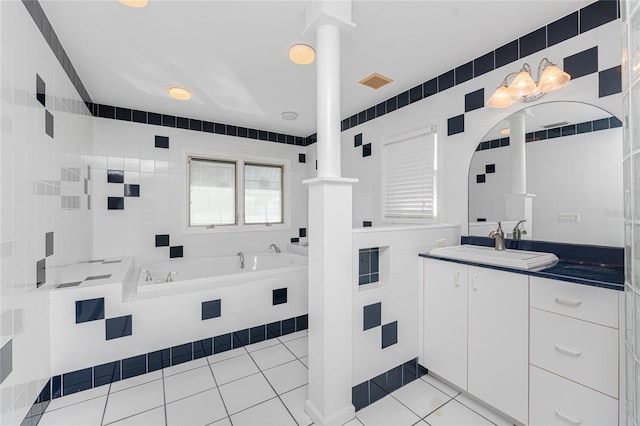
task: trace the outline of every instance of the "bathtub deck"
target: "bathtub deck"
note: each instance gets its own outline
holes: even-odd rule
[[[311,421],[303,411],[304,402],[307,398],[307,330],[199,359],[71,395],[55,399],[50,403],[40,421],[40,426],[63,425],[99,426],[104,425],[254,425],[310,425]],[[509,425],[507,421],[431,376],[426,375],[356,413],[356,418],[347,424],[351,426],[368,425],[420,425],[457,424],[480,425]]]

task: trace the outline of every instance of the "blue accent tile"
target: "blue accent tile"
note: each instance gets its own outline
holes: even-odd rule
[[[197,359],[212,355],[213,353],[213,340],[214,339],[210,338],[205,339],[193,342],[193,359]]]
[[[171,365],[170,352],[170,348],[164,349],[148,353],[147,358],[148,372],[154,371],[169,367]]]
[[[405,91],[397,95],[397,107],[398,109],[403,107],[409,104],[409,91]]]
[[[176,117],[172,115],[168,115],[164,114],[162,116],[162,125],[166,127],[176,127]]]
[[[105,275],[90,276],[86,278],[85,277],[85,281],[96,280],[102,279],[106,279],[111,277],[111,274],[103,274]],[[104,261],[99,261],[99,263],[104,263]],[[91,263],[95,263],[93,262],[88,262]]]
[[[550,139],[560,137],[562,136],[561,129],[562,128],[554,128],[552,129],[548,129],[547,132],[547,138]]]
[[[520,58],[523,58],[546,48],[546,27],[542,27],[524,36],[519,39],[519,54]]]
[[[58,375],[51,378],[51,398],[53,399],[58,398],[62,396],[62,375]]]
[[[140,186],[137,184],[125,184],[124,187],[124,196],[127,197],[139,197],[140,195]]]
[[[258,131],[255,129],[248,129],[248,138],[253,139],[258,139]]]
[[[540,131],[534,132],[534,139],[537,140],[541,140],[548,139],[548,134],[547,130],[542,130],[544,131]]]
[[[365,275],[370,273],[370,249],[360,249],[359,252],[359,275]]]
[[[135,110],[136,109],[132,110],[132,121],[134,122],[147,124],[147,114],[145,111]]]
[[[418,366],[418,377],[421,377],[427,374],[428,374],[428,369],[423,366],[419,364],[417,364]]]
[[[494,70],[495,69],[494,56],[494,50],[488,53],[477,58],[473,61],[474,65],[474,77],[477,77],[481,75]]]
[[[162,125],[162,117],[161,115],[156,113],[148,112],[147,115],[147,120],[148,124],[158,125]]]
[[[585,7],[580,10],[580,33],[583,33],[606,23],[618,19],[618,1],[613,0],[599,0]]]
[[[292,333],[296,331],[295,320],[295,318],[288,318],[290,319],[283,320],[281,323],[281,329],[282,335],[286,335]]]
[[[136,376],[147,373],[147,369],[146,362],[147,358],[146,354],[142,354],[144,355],[140,355],[128,358],[122,360],[122,380]]]
[[[621,66],[616,66],[599,72],[599,97],[602,97],[622,92],[621,91]]]
[[[576,134],[576,126],[574,125],[566,125],[568,126],[563,126],[561,129],[562,136],[568,136]]]
[[[127,108],[120,107],[116,107],[115,116],[116,120],[128,121],[132,121],[132,110]]]
[[[115,108],[112,106],[99,104],[98,107],[98,116],[102,118],[106,118],[113,119],[115,118]]]
[[[189,129],[189,119],[187,118],[181,117],[177,117],[176,122],[176,127],[178,128],[185,129]]]
[[[39,403],[40,402],[49,401],[51,400],[51,380],[49,380],[45,386],[43,388],[38,398]]]
[[[478,109],[484,107],[484,88],[480,89],[465,95],[465,112],[467,112]]]
[[[387,113],[391,112],[397,109],[397,97],[394,96],[386,101],[386,109]]]
[[[369,144],[364,144],[362,147],[362,158],[367,157],[372,155],[372,148],[371,143],[367,143]]]
[[[170,247],[170,258],[179,258],[183,257],[183,246],[174,246]]]
[[[187,343],[180,345],[171,347],[171,366],[176,365],[193,360],[193,347],[192,343]]]
[[[473,77],[473,61],[472,61],[455,68],[455,85],[457,85],[472,79]]]
[[[308,329],[308,315],[306,314],[302,315],[295,318],[296,326],[296,331],[300,331]]]
[[[158,148],[169,149],[169,137],[156,135],[155,138],[155,147]]]
[[[617,118],[618,117],[613,116],[609,118],[610,122],[610,128],[613,128],[622,127],[622,121]]]
[[[237,136],[237,126],[231,125],[226,125],[226,127],[225,131],[227,135],[232,136]]]
[[[233,347],[234,349],[240,347],[242,347],[248,345],[250,341],[249,338],[249,329],[243,329],[245,330],[241,330],[233,332]]]
[[[233,349],[232,348],[232,337],[231,333],[227,334],[214,337],[214,353],[218,353]]]
[[[63,395],[67,395],[92,388],[92,368],[88,368],[64,374],[62,379],[63,389]]]
[[[447,132],[448,136],[464,132],[465,128],[464,127],[464,114],[458,116],[447,119],[447,125],[448,129]]]
[[[393,345],[397,343],[398,339],[397,325],[397,321],[393,322],[382,326],[382,349]]]
[[[350,121],[347,119],[341,121],[341,131],[345,131],[349,129],[350,125]]]
[[[45,258],[36,262],[36,288],[38,288],[44,284],[46,283],[46,258]]]
[[[357,114],[355,114],[353,115],[347,119],[347,123],[346,127],[349,128],[350,128],[354,127],[358,125],[358,118]]]
[[[495,173],[495,164],[486,164],[485,167],[485,172],[486,174]]]
[[[548,47],[552,46],[573,37],[578,35],[578,12],[576,11],[547,25],[547,43]]]
[[[455,80],[455,74],[454,70],[451,70],[447,72],[442,74],[437,77],[438,81],[438,88],[439,92],[441,92],[445,90],[454,86]]]
[[[107,206],[108,210],[123,210],[124,208],[124,197],[108,197],[108,201]]]
[[[94,299],[90,299],[78,301],[75,302],[75,320],[76,324],[97,320],[103,319],[105,318],[104,303],[104,298],[96,298]]]
[[[386,372],[382,374],[371,379],[369,384],[370,396],[370,400],[371,404],[379,400],[388,394],[387,389],[387,376]]]
[[[571,75],[572,81],[583,76],[594,73],[598,71],[598,47],[597,46],[564,58],[563,70]]]
[[[306,163],[306,154],[300,153],[299,156],[299,163]]]
[[[266,325],[260,325],[262,326],[253,327],[249,329],[249,338],[250,344],[251,344],[263,341],[266,339]]]
[[[307,236],[307,229],[305,228],[299,228],[299,237],[303,238]]]
[[[363,221],[363,227],[372,227],[372,222],[370,221]]]
[[[220,317],[221,315],[221,299],[215,299],[217,300],[206,301],[202,302],[201,306],[202,320]]]
[[[107,170],[107,182],[110,183],[124,183],[124,171],[120,170]]]
[[[413,87],[409,92],[409,99],[410,103],[413,103],[418,101],[422,99],[423,97],[423,87],[421,83],[420,85]]]
[[[424,98],[426,98],[435,94],[438,93],[438,78],[434,78],[424,83],[423,84],[423,94]]]
[[[578,134],[592,132],[592,122],[590,121],[588,122],[586,122],[577,124],[577,132]]]
[[[403,386],[417,379],[418,377],[417,358],[407,362],[402,365],[403,373]]]
[[[132,318],[131,314],[126,316],[118,317],[114,318],[106,319],[105,324],[105,330],[106,340],[110,340],[123,337],[132,335]]]
[[[354,136],[354,147],[357,147],[362,145],[362,133],[360,133]]]
[[[381,302],[369,305],[363,307],[363,331],[377,327],[381,325]]]
[[[299,237],[292,237],[291,239],[290,237],[290,242],[293,243],[299,243]]]
[[[519,59],[518,53],[518,39],[511,42],[500,47],[495,50],[495,67],[496,69]]]
[[[375,107],[371,107],[366,110],[366,119],[367,121],[371,120],[375,118]],[[407,97],[407,103],[408,101],[408,95]]]
[[[202,131],[202,122],[201,120],[193,119],[189,119],[189,129],[195,131]]]
[[[169,243],[170,238],[169,234],[157,234],[159,235],[155,235],[155,247],[159,247],[170,246],[170,241]]]
[[[272,305],[276,305],[283,304],[287,303],[287,288],[282,288],[278,289],[274,289],[272,292]]]
[[[362,112],[358,113],[358,124],[362,124],[366,122],[366,111],[360,111]],[[390,111],[389,106],[389,104],[387,104],[387,112],[389,112]],[[395,107],[395,105],[393,109],[397,108]]]
[[[273,323],[267,324],[267,339],[278,337],[282,335],[281,330],[281,323],[282,322],[278,321]]]
[[[402,387],[402,367],[401,365],[387,371],[387,391],[390,393]]]
[[[11,339],[8,342],[4,344],[0,350],[0,383],[4,382],[5,379],[10,375],[13,370],[13,352],[12,348],[13,344]]]
[[[386,114],[386,102],[381,102],[375,106],[376,110],[376,115],[375,113],[376,118]],[[353,122],[354,126],[355,124],[355,119]]]
[[[357,411],[370,405],[369,392],[369,381],[366,381],[352,388],[352,403]]]
[[[36,96],[37,100],[41,105],[46,107],[46,85],[44,81],[37,73],[36,75]]]
[[[203,121],[203,132],[212,133],[216,132],[215,131],[214,127],[214,123],[206,121]]]
[[[593,131],[596,131],[609,129],[609,119],[607,118],[603,118],[605,119],[600,119],[592,121]]]
[[[120,361],[111,362],[93,367],[93,387],[96,387],[119,381],[120,379]]]

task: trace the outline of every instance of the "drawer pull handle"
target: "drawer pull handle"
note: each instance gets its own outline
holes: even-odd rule
[[[477,274],[474,274],[473,279],[473,290],[476,291],[478,290],[477,280],[478,276]]]
[[[460,280],[460,273],[458,270],[455,275],[455,286],[458,287],[461,285]]]
[[[576,419],[566,415],[567,414],[562,413],[558,408],[557,410],[556,408],[555,413],[558,417],[571,423],[574,424],[578,425],[582,423],[582,419]]]
[[[577,357],[581,355],[582,351],[575,350],[556,344],[555,346],[556,350],[562,353],[572,356]]]
[[[563,304],[565,305],[576,306],[576,307],[581,305],[582,303],[582,301],[578,301],[556,297],[555,299],[557,303]]]

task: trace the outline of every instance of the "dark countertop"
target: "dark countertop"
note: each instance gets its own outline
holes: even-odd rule
[[[558,280],[616,290],[620,291],[624,291],[624,269],[620,267],[611,267],[574,262],[560,261],[555,265],[538,271],[524,270],[510,268],[460,260],[431,255],[427,253],[422,253],[418,256],[474,266],[482,267],[527,275],[550,279]]]

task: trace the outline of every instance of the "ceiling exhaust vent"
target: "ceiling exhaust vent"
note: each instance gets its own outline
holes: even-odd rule
[[[569,124],[569,122],[563,121],[564,122],[560,122],[546,125],[542,125],[541,128],[545,129],[549,129],[554,128],[565,126]]]
[[[393,81],[393,80],[387,77],[377,73],[374,73],[370,75],[359,81],[359,83],[371,88],[377,89]]]

